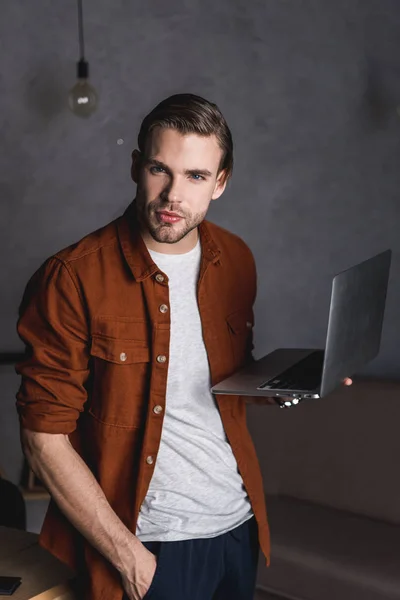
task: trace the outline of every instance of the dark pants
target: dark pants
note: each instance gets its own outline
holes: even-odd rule
[[[157,566],[153,581],[143,600],[253,600],[254,594],[259,550],[257,521],[252,517],[246,523],[227,533],[214,538],[189,540],[173,542],[144,542],[144,546],[157,556]]]

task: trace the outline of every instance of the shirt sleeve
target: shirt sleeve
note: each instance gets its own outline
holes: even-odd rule
[[[26,355],[23,361],[17,364],[16,371],[21,377],[21,382],[17,397],[17,409],[22,427],[35,431],[49,433],[70,434],[75,430],[77,421],[87,399],[87,393],[85,385],[89,372],[89,330],[85,307],[76,280],[69,266],[54,256],[47,261],[35,274],[27,285],[20,308],[17,329],[19,335],[26,347]]]
[[[247,363],[255,362],[254,353],[254,325],[255,321],[254,308],[255,303],[257,294],[257,271],[255,259],[253,253],[247,245],[248,257],[248,278],[249,276],[248,282],[251,292],[251,300],[252,322],[253,326],[249,337],[249,341],[246,354],[247,354]]]

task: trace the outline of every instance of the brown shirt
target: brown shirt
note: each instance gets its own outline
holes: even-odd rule
[[[168,277],[157,269],[138,231],[134,201],[122,217],[47,260],[29,282],[21,306],[18,333],[29,349],[28,359],[16,366],[22,377],[21,386],[17,396],[17,406],[22,426],[33,431],[68,434],[71,443],[95,475],[112,508],[124,524],[134,533],[140,508],[147,492],[157,458],[165,408],[170,328]],[[252,359],[253,304],[256,296],[256,271],[251,251],[239,237],[205,220],[199,227],[202,254],[198,286],[198,302],[205,346],[208,355],[213,385]],[[41,545],[86,576],[85,597],[95,600],[121,600],[122,588],[118,573],[74,528],[51,500],[41,534]],[[258,523],[261,549],[269,563],[269,536],[262,479],[256,453],[246,425],[245,398],[217,395],[216,399],[224,427]]]

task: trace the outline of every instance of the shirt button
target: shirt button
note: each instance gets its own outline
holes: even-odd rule
[[[123,362],[127,360],[127,356],[125,352],[122,352],[120,355],[120,360]]]
[[[163,283],[165,278],[164,277],[161,273],[157,273],[155,277],[156,281],[160,283]]]
[[[165,363],[167,359],[168,358],[164,355],[158,355],[156,361],[157,359],[157,362],[161,363]]]
[[[156,414],[160,414],[163,410],[163,407],[161,405],[157,405],[153,408],[153,412]]]
[[[248,321],[246,323],[247,328],[252,328],[252,323]]]
[[[152,465],[154,462],[154,458],[152,456],[148,456],[146,459],[147,464]]]
[[[159,309],[161,313],[166,313],[168,310],[168,306],[165,304],[161,304],[163,305],[160,305]]]

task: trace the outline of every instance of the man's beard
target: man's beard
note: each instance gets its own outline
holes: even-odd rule
[[[206,211],[200,213],[190,214],[184,213],[180,210],[174,209],[173,205],[159,199],[155,200],[144,206],[140,200],[140,196],[137,196],[136,202],[137,206],[137,212],[142,230],[147,231],[156,242],[161,243],[173,244],[179,242],[184,238],[193,230],[199,226],[206,216]],[[177,224],[161,223],[157,220],[156,212],[162,210],[176,213],[183,218]]]

